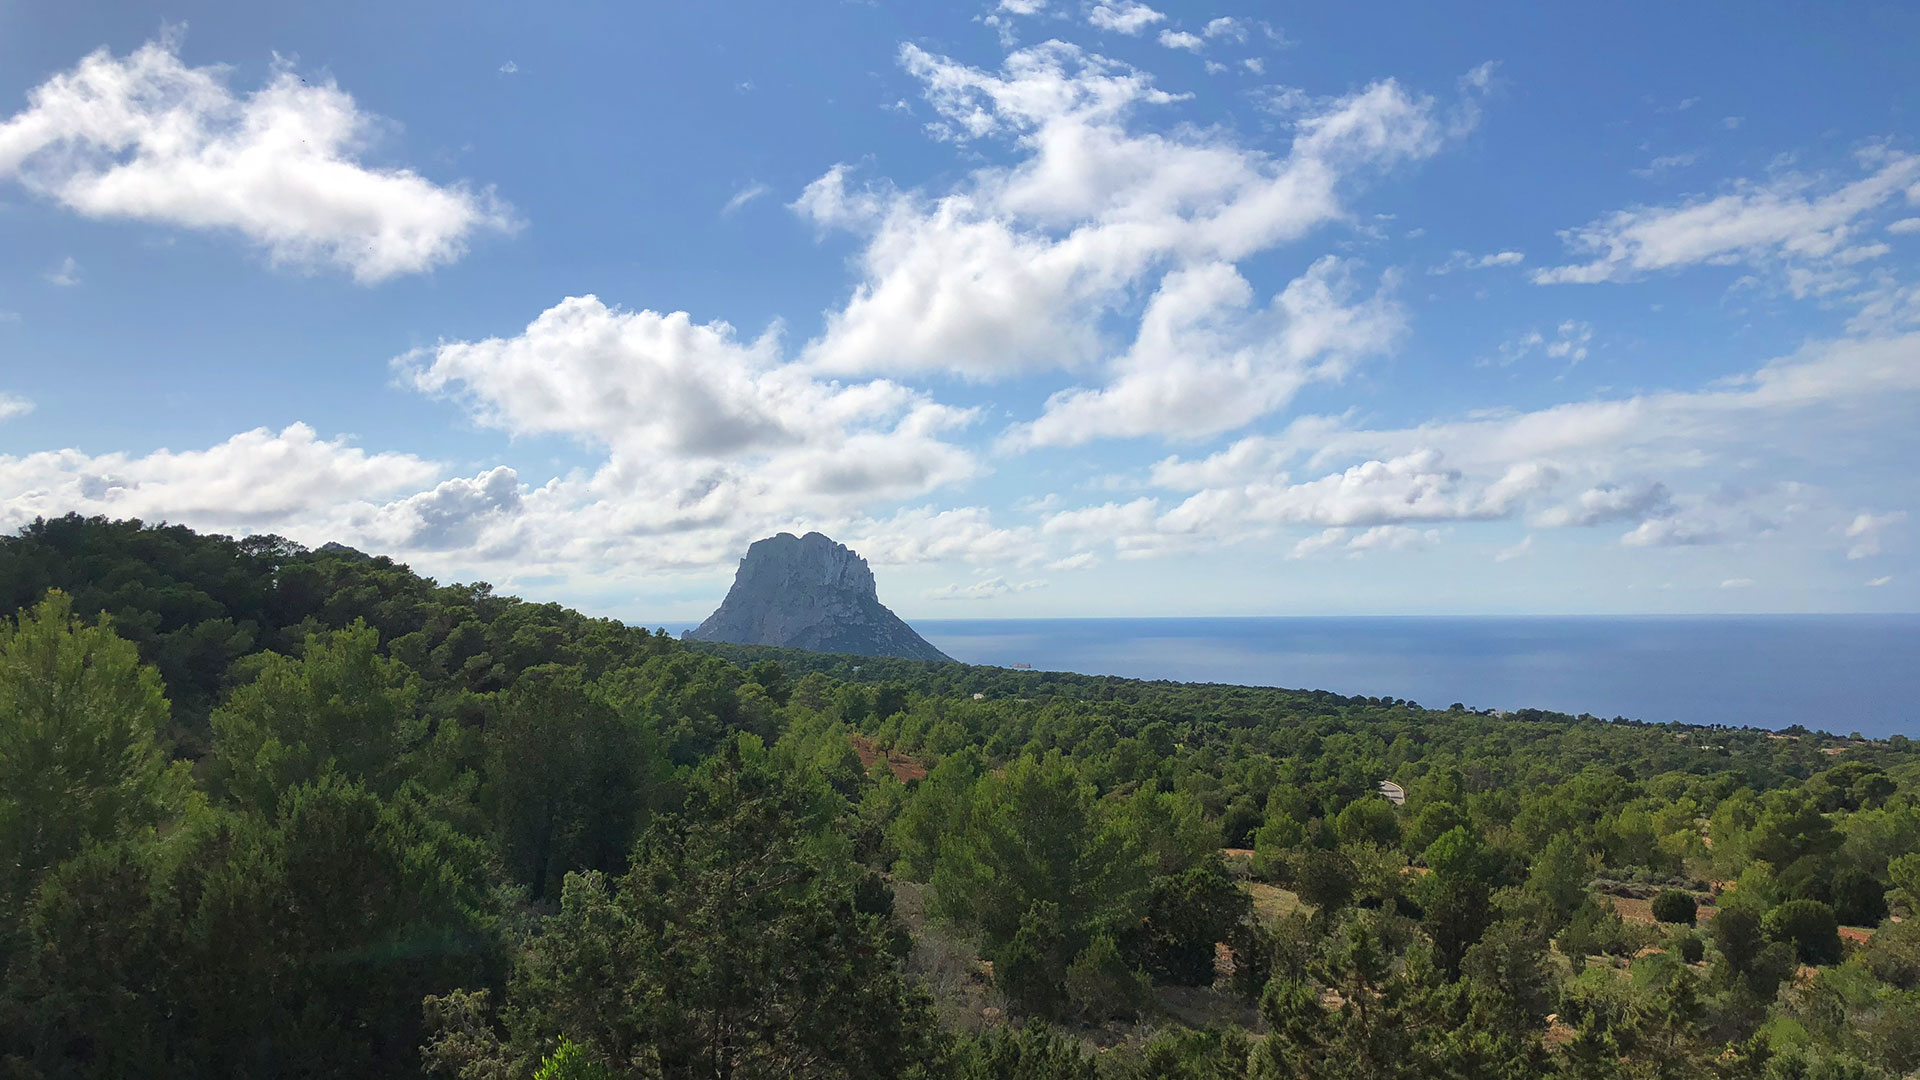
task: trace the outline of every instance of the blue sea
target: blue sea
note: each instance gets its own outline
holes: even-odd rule
[[[1474,708],[1532,708],[1652,721],[1782,728],[1796,724],[1841,733],[1920,735],[1920,615],[1505,617],[1330,617],[964,620],[913,620],[914,627],[944,652],[964,662],[1131,677],[1322,689],[1349,695],[1404,698],[1441,709],[1456,701]],[[675,635],[690,624],[670,624]]]
[[[988,620],[914,620],[922,635],[958,661],[1142,678],[1266,685],[1410,699],[1430,707],[1532,708],[1661,722],[1712,723],[1778,728],[1799,724],[1844,734],[1920,734],[1920,615],[1815,616],[1495,617],[1330,617]]]

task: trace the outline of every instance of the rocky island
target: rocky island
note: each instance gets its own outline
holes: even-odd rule
[[[874,577],[866,561],[850,549],[815,531],[798,538],[787,532],[752,543],[740,564],[733,585],[717,610],[702,623],[682,636],[689,640],[776,646],[820,652],[944,661],[949,659],[879,601]]]

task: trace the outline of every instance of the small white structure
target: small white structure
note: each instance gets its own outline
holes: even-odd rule
[[[1387,780],[1382,780],[1377,783],[1377,792],[1396,806],[1404,805],[1406,798],[1405,790],[1400,784]]]
[[[976,692],[972,694],[972,700],[979,701],[984,700],[986,696],[984,692]]]

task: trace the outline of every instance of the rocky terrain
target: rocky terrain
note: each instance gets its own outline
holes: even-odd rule
[[[796,648],[820,652],[930,660],[950,660],[878,601],[874,576],[863,557],[819,532],[811,532],[800,538],[786,532],[753,543],[742,560],[732,587],[718,609],[695,629],[685,632],[686,639]]]

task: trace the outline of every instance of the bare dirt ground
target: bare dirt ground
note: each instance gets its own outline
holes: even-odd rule
[[[908,756],[889,749],[885,754],[886,765],[898,781],[905,783],[925,778],[927,770],[923,764]],[[863,769],[871,769],[874,764],[882,759],[882,752],[872,739],[859,735],[853,735],[850,740]]]

